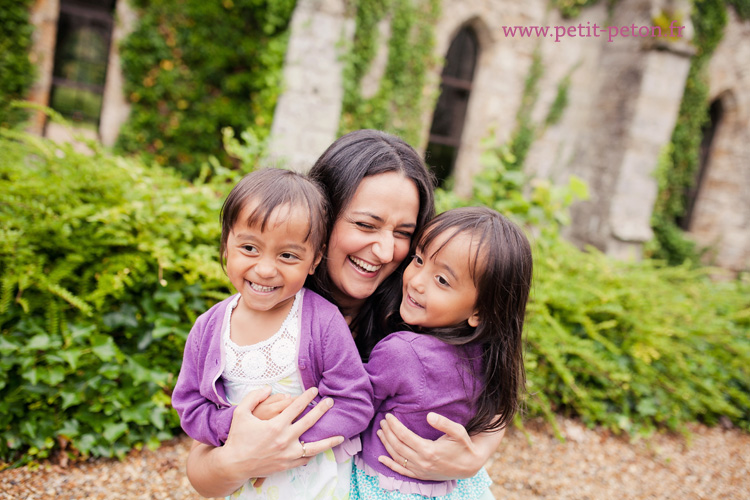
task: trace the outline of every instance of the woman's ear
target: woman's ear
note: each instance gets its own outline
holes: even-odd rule
[[[478,311],[475,310],[473,314],[468,318],[468,322],[470,326],[476,328],[479,324],[480,320]]]

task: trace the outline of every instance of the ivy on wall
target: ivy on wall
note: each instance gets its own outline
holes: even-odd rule
[[[236,130],[249,130],[261,140],[269,134],[276,102],[281,91],[283,65],[289,34],[289,25],[296,0],[224,0],[220,2],[206,2],[199,0],[130,0],[140,13],[138,26],[122,43],[120,52],[126,81],[125,90],[132,107],[130,116],[117,139],[121,151],[143,153],[160,164],[174,166],[190,179],[198,174],[202,163],[210,156],[216,156],[227,166],[231,160],[222,149],[221,128],[230,127]]]
[[[673,134],[667,157],[662,159],[657,170],[659,193],[654,209],[651,222],[655,237],[647,246],[645,254],[651,257],[661,259],[674,266],[688,261],[698,264],[699,252],[694,242],[687,238],[677,224],[677,218],[685,214],[688,189],[693,186],[700,163],[700,150],[704,126],[708,122],[709,94],[707,69],[711,56],[721,40],[727,21],[727,5],[732,5],[743,20],[750,17],[750,0],[694,0],[692,18],[695,30],[694,43],[697,51],[692,60],[676,125]]]
[[[33,28],[29,20],[29,10],[31,6],[31,0],[0,0],[0,29],[4,33],[0,38],[0,126],[7,127],[17,124],[24,120],[27,114],[22,110],[11,106],[11,100],[24,98],[35,78],[35,69],[29,58]]]
[[[356,5],[354,40],[345,59],[344,80],[344,93],[339,131],[340,135],[361,128],[372,128],[384,130],[399,136],[411,144],[419,144],[423,113],[432,100],[425,97],[424,92],[426,86],[428,70],[437,63],[434,53],[434,27],[440,15],[440,0],[357,0]],[[379,43],[378,23],[385,18],[390,20],[391,34],[388,44],[388,57],[385,70],[376,93],[370,97],[362,96],[362,83],[375,57]]]

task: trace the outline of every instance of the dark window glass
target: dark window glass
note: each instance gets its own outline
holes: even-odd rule
[[[450,44],[441,78],[441,91],[433,117],[425,160],[433,169],[441,185],[452,173],[459,147],[477,59],[479,47],[475,32],[469,27],[463,27]]]
[[[704,126],[702,132],[702,140],[700,148],[700,163],[693,185],[686,190],[685,195],[685,214],[677,219],[677,223],[680,228],[686,231],[690,229],[693,213],[700,189],[708,170],[712,144],[718,128],[725,112],[720,98],[712,102],[709,109],[709,120]]]
[[[50,106],[74,121],[98,125],[106,74],[113,19],[114,1],[61,0],[54,62],[53,81],[50,98]]]

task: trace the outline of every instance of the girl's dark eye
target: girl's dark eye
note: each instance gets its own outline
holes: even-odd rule
[[[447,280],[442,276],[437,276],[436,278],[439,284],[444,286],[448,286],[449,284]]]
[[[416,254],[412,256],[413,261],[418,265],[420,266],[424,263],[423,262],[422,258],[418,255],[417,256]]]
[[[252,245],[243,245],[243,249],[248,252],[253,253],[257,251],[256,247],[255,247]]]
[[[282,259],[289,260],[296,260],[297,258],[297,256],[291,253],[282,253],[281,256]]]

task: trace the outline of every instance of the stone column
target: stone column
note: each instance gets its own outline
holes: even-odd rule
[[[30,20],[34,28],[30,58],[37,69],[37,79],[29,91],[28,101],[47,106],[49,101],[54,63],[54,58],[59,12],[59,0],[35,0],[30,13]],[[40,135],[43,133],[46,121],[46,115],[41,112],[34,112],[29,127],[29,131]]]
[[[112,146],[117,138],[120,128],[127,119],[130,109],[129,103],[124,93],[124,79],[120,63],[119,44],[134,28],[137,17],[136,13],[130,6],[127,0],[118,0],[115,12],[115,19],[109,53],[106,79],[103,94],[102,106],[100,118],[99,133],[102,143],[107,146]]]
[[[336,139],[343,97],[342,61],[339,46],[346,45],[353,35],[354,21],[347,13],[345,0],[299,0],[292,17],[290,38],[285,60],[284,75],[284,90],[279,99],[275,111],[271,132],[269,157],[272,162],[299,171],[308,171],[319,155]]]

